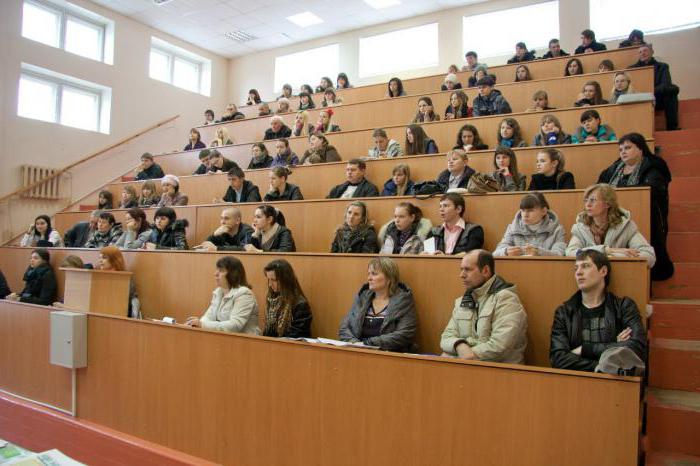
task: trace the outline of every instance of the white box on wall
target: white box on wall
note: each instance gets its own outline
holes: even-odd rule
[[[72,369],[83,368],[87,366],[87,314],[67,311],[57,311],[50,314],[50,363],[56,365]]]

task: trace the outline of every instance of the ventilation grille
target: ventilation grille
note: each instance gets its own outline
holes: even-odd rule
[[[157,5],[160,5],[168,3],[172,1],[173,0],[153,0],[153,3]]]
[[[43,199],[50,199],[52,200],[59,199],[59,177],[55,177],[38,185],[30,190],[24,192],[22,196],[26,198]],[[27,165],[22,165],[21,169],[22,187],[27,187],[39,182],[54,174],[57,170],[52,168]]]
[[[255,36],[240,30],[236,31],[228,32],[224,34],[224,36],[239,43],[243,43],[253,41],[259,38]]]

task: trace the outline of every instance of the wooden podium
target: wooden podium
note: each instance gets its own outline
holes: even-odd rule
[[[129,299],[129,288],[132,272],[126,272],[68,268],[59,268],[65,272],[64,303],[65,308],[97,313],[128,317]]]

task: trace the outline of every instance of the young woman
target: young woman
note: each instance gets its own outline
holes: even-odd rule
[[[338,74],[336,82],[336,88],[339,89],[345,89],[354,87],[350,84],[347,74],[343,72],[342,72]]]
[[[310,110],[315,108],[315,104],[311,96],[313,94],[305,92],[301,92],[299,95],[299,104],[298,111]]]
[[[439,207],[439,214],[444,224],[431,229],[428,238],[434,238],[434,255],[463,255],[472,250],[483,248],[484,238],[483,228],[479,225],[470,223],[465,221],[466,206],[464,197],[456,193],[448,193],[441,196]]]
[[[220,127],[216,129],[216,138],[211,142],[210,147],[218,147],[226,145],[234,144],[233,140],[230,136],[228,130],[224,127]]]
[[[418,110],[416,115],[412,121],[412,124],[417,124],[427,122],[438,121],[440,120],[440,116],[434,112],[434,109],[432,100],[430,97],[424,96],[419,99],[418,104]]]
[[[498,146],[510,148],[527,147],[527,143],[523,140],[519,124],[515,118],[504,118],[499,125],[499,130],[497,136]]]
[[[557,215],[551,210],[545,197],[539,192],[527,193],[521,200],[519,210],[514,217],[513,222],[509,224],[503,238],[492,255],[496,256],[563,256],[566,248],[564,229],[560,224]]]
[[[615,67],[613,62],[609,59],[605,59],[600,62],[600,63],[598,67],[598,72],[609,72],[614,71]]]
[[[610,103],[615,104],[618,100],[621,95],[632,94],[636,92],[631,84],[631,79],[628,73],[624,71],[617,71],[613,76],[613,88],[611,92],[610,99]]]
[[[331,107],[340,105],[343,103],[343,99],[335,94],[337,93],[331,88],[325,89],[324,96],[322,102],[322,107]]]
[[[193,150],[202,149],[206,148],[205,144],[201,141],[201,134],[197,129],[193,128],[190,131],[190,138],[188,144],[182,149],[185,151]]]
[[[183,206],[188,205],[188,196],[180,192],[179,191],[179,179],[173,175],[169,174],[161,179],[161,183],[162,193],[161,198],[156,207]]]
[[[278,101],[284,98],[289,99],[293,96],[293,90],[291,85],[287,83],[285,83],[282,87],[282,95],[277,98]]]
[[[596,105],[608,104],[608,101],[602,98],[602,91],[598,81],[587,81],[583,87],[582,91],[579,95],[577,100],[573,105],[577,107]]]
[[[439,152],[437,145],[431,138],[429,138],[421,126],[413,124],[415,125],[409,125],[406,129],[406,138],[405,143],[406,151],[406,155],[412,155],[433,154]]]
[[[330,145],[326,137],[322,134],[312,134],[309,138],[310,147],[304,154],[299,164],[311,164],[331,162],[340,161],[341,159],[337,151],[334,146]]]
[[[116,271],[121,272],[126,271],[125,261],[121,252],[117,246],[108,246],[100,249],[99,269],[106,271]],[[134,280],[132,275],[129,286],[129,302],[127,312],[128,318],[143,319],[140,310],[140,302],[137,295]]]
[[[138,202],[139,198],[133,185],[125,185],[122,191],[121,196],[120,209],[127,209],[135,207],[138,207]]]
[[[392,259],[386,257],[372,258],[368,266],[367,283],[362,286],[355,298],[352,306],[341,322],[339,329],[339,338],[344,341],[379,347],[383,350],[400,352],[417,351],[413,340],[416,332],[417,322],[414,298],[409,287],[400,282],[399,269]]]
[[[250,89],[248,93],[248,97],[247,100],[246,105],[256,105],[261,103],[261,99],[259,93],[256,89]]]
[[[251,286],[247,282],[245,270],[240,260],[232,256],[225,256],[218,259],[216,263],[216,270],[214,276],[216,287],[212,294],[212,299],[208,308],[201,318],[192,316],[186,320],[186,325],[211,330],[259,335],[260,331],[258,325],[258,308],[255,296],[251,290]]]
[[[279,166],[283,166],[287,167],[292,166],[296,166],[299,162],[298,156],[290,150],[289,142],[287,138],[282,138],[277,140],[275,144],[276,150],[276,155],[272,161],[271,168]]]
[[[573,58],[568,60],[565,67],[565,77],[584,74],[582,62],[577,58]]]
[[[142,249],[151,236],[152,232],[151,228],[147,220],[145,212],[139,208],[131,208],[125,213],[124,220],[124,227],[121,235],[115,244],[118,248],[125,249]]]
[[[299,97],[301,94],[302,93],[306,93],[310,95],[312,95],[314,92],[313,88],[308,84],[302,84],[300,88],[300,92]]]
[[[562,152],[553,148],[544,148],[536,155],[536,173],[532,177],[528,190],[533,191],[537,191],[567,189],[575,189],[575,182],[573,174],[565,170],[565,159]]]
[[[98,195],[98,205],[97,210],[108,210],[113,209],[113,196],[111,192],[106,190],[101,190]]]
[[[451,189],[466,189],[470,178],[476,171],[468,166],[468,157],[467,152],[461,149],[454,149],[446,154],[447,168],[438,175],[436,183],[442,187],[444,193]]]
[[[470,124],[463,125],[457,134],[457,138],[456,143],[453,149],[461,149],[466,152],[478,150],[484,150],[489,149],[487,145],[483,143],[476,127]]]
[[[287,180],[291,172],[289,169],[283,166],[278,166],[271,169],[269,174],[270,188],[269,192],[265,195],[264,200],[266,202],[270,202],[296,200],[303,200],[303,196],[298,186],[288,183]]]
[[[533,107],[526,109],[527,112],[544,111],[553,110],[554,108],[549,106],[548,95],[546,91],[542,90],[537,90],[533,95]]]
[[[520,65],[516,67],[515,76],[515,82],[529,81],[532,80],[529,68],[525,65],[520,64],[522,65]]]
[[[154,227],[151,231],[151,234],[145,244],[145,248],[149,250],[161,249],[182,250],[187,250],[188,246],[186,236],[186,228],[189,224],[187,219],[178,219],[175,211],[170,207],[161,207],[154,213]]]
[[[450,104],[446,107],[444,119],[447,120],[471,117],[472,115],[471,109],[468,106],[468,96],[462,91],[455,91],[450,96]]]
[[[485,65],[478,65],[475,69],[472,76],[469,77],[468,82],[468,87],[476,87],[476,83],[482,78],[487,76],[487,69]]]
[[[162,197],[157,194],[155,182],[151,180],[147,180],[149,181],[144,182],[141,189],[141,195],[138,200],[138,207],[149,207],[157,205]]]
[[[321,133],[338,132],[342,129],[337,125],[331,123],[334,112],[330,107],[319,112],[318,120],[316,124],[313,129],[315,133]]]
[[[516,154],[512,149],[500,146],[494,152],[494,166],[495,170],[492,174],[493,178],[497,180],[499,187],[499,191],[524,191],[526,186],[526,176],[519,173]]]
[[[291,265],[285,259],[278,259],[272,261],[265,266],[264,271],[268,285],[266,300],[267,305],[263,335],[270,337],[301,338],[311,338],[311,329],[312,315],[310,307]]]
[[[410,195],[413,190],[414,183],[411,179],[409,165],[405,164],[397,164],[392,171],[392,178],[391,178],[385,182],[381,195],[384,196],[399,196]]]
[[[304,110],[302,111],[298,111],[295,116],[295,122],[293,132],[293,136],[307,136],[310,134],[309,130],[309,126],[308,120],[309,116],[308,111]]]
[[[567,144],[571,144],[571,136],[566,133],[562,129],[561,124],[557,117],[551,114],[548,114],[543,116],[540,122],[540,132],[534,137],[533,145],[538,146],[556,145]]]
[[[401,202],[395,207],[393,220],[382,227],[379,234],[379,243],[382,245],[379,253],[386,254],[420,254],[423,250],[423,243],[432,227],[432,224],[429,219],[423,218],[421,209],[408,202]]]
[[[316,88],[315,92],[319,93],[324,92],[328,89],[333,89],[333,85],[331,79],[328,77],[322,77],[319,84]]]
[[[20,245],[22,247],[34,247],[38,246],[43,247],[63,247],[63,241],[59,232],[52,228],[50,216],[45,215],[38,215],[21,240]]]
[[[205,119],[203,123],[203,125],[207,125],[214,124],[215,122],[215,116],[214,112],[210,109],[207,109],[204,113],[204,117]]]
[[[389,81],[388,86],[386,97],[392,98],[395,97],[405,96],[406,94],[404,90],[402,81],[398,78],[394,77]]]
[[[458,77],[456,73],[449,72],[446,76],[442,85],[441,86],[441,91],[461,89],[462,87],[461,83],[459,83]]]
[[[46,249],[40,248],[32,251],[29,262],[29,266],[25,272],[23,278],[25,285],[23,289],[20,293],[12,293],[4,297],[8,300],[48,306],[52,304],[55,300],[57,289],[56,277],[50,263],[50,254]]]
[[[271,166],[273,159],[269,154],[266,146],[262,143],[258,142],[253,144],[251,148],[252,157],[247,168],[248,169],[258,169],[267,168]]]
[[[255,210],[253,222],[254,231],[250,244],[245,245],[245,250],[251,252],[295,252],[296,248],[294,242],[291,231],[283,224],[284,217],[275,208],[270,205],[261,205]]]
[[[343,224],[337,228],[331,248],[331,253],[377,253],[379,249],[377,241],[377,236],[373,226],[369,222],[366,204],[360,201],[353,201],[346,207],[345,220]]]

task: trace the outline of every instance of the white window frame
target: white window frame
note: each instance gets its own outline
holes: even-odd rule
[[[37,8],[45,10],[59,16],[59,43],[57,48],[78,56],[112,65],[113,61],[114,22],[95,13],[67,2],[63,2],[59,4],[44,0],[23,0],[22,5],[26,4],[30,4]],[[67,28],[67,23],[69,18],[74,21],[93,27],[99,31],[99,58],[97,59],[74,53],[65,49]]]
[[[151,40],[151,46],[149,52],[149,77],[154,80],[167,83],[184,90],[197,93],[206,96],[210,96],[211,89],[211,60],[205,58],[169,43],[152,35]],[[175,60],[177,59],[188,63],[197,67],[198,81],[196,90],[185,88],[174,84]],[[150,75],[150,53],[155,52],[168,57],[168,77],[166,81],[161,80]]]

